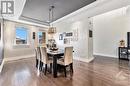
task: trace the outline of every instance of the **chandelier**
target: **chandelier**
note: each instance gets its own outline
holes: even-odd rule
[[[50,6],[49,11],[49,24],[48,34],[55,34],[56,32],[56,27],[53,27],[53,24],[51,24],[50,25],[51,21],[52,23],[54,18],[53,13],[54,15],[53,11],[55,7],[54,6]]]

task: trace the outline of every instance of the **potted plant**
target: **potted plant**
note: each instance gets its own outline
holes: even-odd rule
[[[120,47],[125,47],[125,40],[120,40]]]

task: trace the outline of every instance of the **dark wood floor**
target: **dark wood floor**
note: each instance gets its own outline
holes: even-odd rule
[[[31,59],[17,60],[19,61],[10,62],[5,64],[1,75],[0,76],[0,86],[130,86],[130,69],[129,62],[125,61],[120,61],[120,62],[116,59],[108,58],[96,57],[96,58],[93,62],[89,63],[85,63],[77,61],[74,61],[74,73],[73,77],[69,76],[69,73],[66,79],[64,76],[64,74],[58,74],[58,78],[53,78],[53,76],[52,75],[48,73],[46,76],[42,73],[38,76],[37,75],[37,71],[34,65],[35,64],[35,60],[30,58]]]

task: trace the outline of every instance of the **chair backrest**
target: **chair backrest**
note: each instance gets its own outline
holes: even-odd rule
[[[39,59],[39,61],[41,57],[40,48],[41,47],[37,47],[36,49],[35,47],[36,59]]]
[[[46,47],[40,47],[41,53],[41,61],[45,64],[47,64],[48,58]]]
[[[65,65],[68,65],[73,62],[73,47],[65,47],[65,51],[64,58]]]

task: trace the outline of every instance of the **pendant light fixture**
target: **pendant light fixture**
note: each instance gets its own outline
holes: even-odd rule
[[[53,17],[54,13],[55,12],[53,12],[55,7],[54,6],[50,6],[49,10],[49,25],[48,34],[51,34],[52,35],[56,33],[56,27],[53,27],[53,23],[52,26],[50,23],[53,22],[54,16]]]

